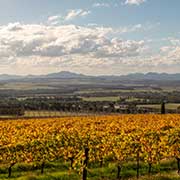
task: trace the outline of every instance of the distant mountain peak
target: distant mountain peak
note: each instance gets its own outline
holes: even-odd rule
[[[173,74],[163,73],[149,72],[145,74],[141,73],[136,73],[123,76],[119,76],[121,77],[133,80],[180,80],[180,73]]]
[[[79,74],[74,72],[66,71],[59,71],[61,72],[52,73],[45,75],[34,75],[20,76],[16,75],[2,74],[0,75],[0,79],[1,81],[12,80],[18,80],[25,79],[23,80],[34,79],[52,79],[61,79],[86,78],[100,78],[114,80],[132,80],[130,81],[137,80],[169,80],[180,81],[180,73],[173,74],[163,73],[149,72],[145,74],[141,73],[133,73],[126,75],[114,76],[116,75],[106,76],[88,76],[83,74]]]
[[[49,75],[45,75],[45,77],[52,78],[78,78],[85,77],[85,75],[72,72],[66,71],[60,71],[60,72],[48,74]]]

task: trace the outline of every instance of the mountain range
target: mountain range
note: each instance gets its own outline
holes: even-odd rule
[[[62,72],[48,74],[46,75],[32,75],[22,76],[5,74],[1,74],[0,77],[0,81],[15,80],[19,80],[24,79],[22,80],[37,79],[79,79],[83,78],[84,79],[89,78],[98,79],[100,78],[112,80],[151,80],[166,80],[171,81],[169,80],[176,81],[180,81],[180,73],[173,74],[163,73],[158,73],[150,72],[145,74],[141,73],[134,73],[126,75],[114,76],[89,76],[72,72],[66,71],[60,71]]]

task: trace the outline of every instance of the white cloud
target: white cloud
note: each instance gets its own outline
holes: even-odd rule
[[[175,66],[180,67],[180,45],[176,44],[169,47],[162,47],[159,54],[148,54],[149,49],[151,49],[146,41],[142,40],[128,40],[120,38],[122,33],[143,31],[147,29],[143,25],[139,24],[133,26],[118,28],[91,26],[59,25],[55,26],[38,24],[25,24],[15,23],[4,26],[0,26],[0,69],[2,73],[19,71],[22,73],[45,73],[62,70],[71,70],[83,73],[91,73],[96,72],[100,74],[104,74],[113,72],[116,74],[129,72],[135,68],[142,71],[146,69],[155,67],[157,68]],[[50,21],[56,21],[57,17],[48,19]]]
[[[160,51],[163,53],[167,53],[167,51],[168,51],[173,48],[169,46],[164,46],[160,48]]]
[[[7,30],[11,31],[15,31],[22,30],[21,24],[18,22],[16,23],[9,23],[7,27]]]
[[[75,10],[69,10],[68,14],[64,17],[65,21],[69,21],[74,19],[78,17],[84,17],[90,14],[91,12],[87,10],[79,9]]]
[[[57,16],[52,16],[48,17],[48,20],[49,22],[56,21],[62,16],[55,15]]]
[[[139,5],[147,1],[145,0],[126,0],[124,4],[129,5]]]
[[[0,53],[1,65],[6,63],[1,62],[8,62],[9,67],[14,66],[17,68],[21,65],[24,67],[29,67],[29,70],[34,68],[38,66],[40,68],[55,67],[53,68],[62,67],[76,67],[82,68],[82,66],[95,67],[102,65],[106,66],[121,58],[135,57],[140,55],[144,47],[144,41],[123,40],[119,38],[114,38],[116,33],[125,33],[124,29],[115,29],[107,27],[99,27],[97,26],[87,27],[71,25],[63,25],[53,26],[49,25],[25,24],[16,23],[14,24],[10,24],[6,26],[0,26]],[[49,21],[54,21],[59,17],[55,16],[49,19]],[[9,59],[9,61],[5,60]]]
[[[166,40],[170,42],[172,45],[176,46],[180,46],[180,39],[179,39],[172,37],[168,37]]]
[[[110,4],[108,3],[95,3],[94,2],[93,7],[110,7]]]
[[[62,22],[64,18],[60,15],[57,15],[53,16],[49,16],[48,18],[48,22],[47,20],[48,24],[53,25],[57,25],[61,22]]]
[[[84,17],[90,14],[91,12],[91,11],[80,9],[76,9],[78,10],[69,10],[66,15],[62,16],[61,15],[49,16],[47,22],[48,24],[53,25],[57,25],[63,22],[75,20],[74,19],[81,17]]]
[[[113,28],[97,27],[86,27],[70,25],[53,26],[37,25],[20,25],[21,29],[20,33],[18,28],[17,32],[16,30],[12,31],[5,27],[0,29],[1,51],[1,56],[7,56],[12,55],[19,57],[33,56],[50,57],[57,57],[76,54],[83,55],[89,55],[92,57],[121,56],[127,56],[138,55],[139,50],[143,45],[143,41],[131,41],[129,40],[125,41],[120,39],[110,38],[109,39],[108,34],[113,34]],[[118,30],[115,32],[118,33]]]

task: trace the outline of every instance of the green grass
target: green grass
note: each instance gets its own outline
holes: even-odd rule
[[[50,116],[54,117],[61,116],[66,116],[71,114],[69,113],[57,111],[26,111],[24,116],[27,117],[52,117]]]
[[[85,116],[88,114],[86,113],[73,112],[69,112],[53,111],[26,111],[24,117],[60,117],[75,116]]]
[[[145,100],[144,99],[136,98],[132,98],[134,97],[127,99],[124,101],[128,102],[141,101]]]
[[[81,98],[85,101],[93,102],[98,101],[112,101],[116,102],[116,101],[120,100],[120,97],[116,96],[109,96],[111,97],[108,96],[106,97],[83,97]]]
[[[24,116],[19,116],[22,118],[31,118],[38,117],[36,118],[45,117],[62,117],[77,116],[86,116],[87,114],[88,113],[68,112],[52,111],[25,111],[25,112]],[[13,118],[18,118],[16,119],[20,118],[16,115],[0,115],[0,116],[1,119],[6,118],[4,119]]]
[[[78,95],[82,94],[86,94],[97,93],[102,93],[100,92],[105,93],[121,93],[126,92],[128,93],[133,92],[131,93],[136,92],[163,92],[160,90],[148,89],[150,88],[146,89],[145,88],[143,89],[128,89],[128,87],[127,85],[127,89],[110,89],[112,90],[107,89],[103,89],[99,88],[101,89],[96,88],[98,89],[94,89],[84,90],[76,91],[75,94],[80,94]]]
[[[167,103],[166,105],[166,109],[172,110],[176,110],[180,105],[180,103]],[[160,109],[161,107],[161,105],[159,104],[147,104],[145,105],[138,105],[138,107],[144,107],[151,108]]]
[[[7,178],[7,167],[5,166],[1,166],[0,169],[0,180],[5,180],[9,179],[14,180],[77,180],[81,179],[81,174],[80,176],[77,172],[71,171],[69,169],[69,163],[63,163],[58,161],[56,162],[47,163],[45,166],[44,174],[42,176],[39,168],[35,168],[33,165],[21,164],[15,165],[12,170],[12,176],[11,178]],[[149,177],[148,173],[148,167],[146,164],[142,163],[139,165],[141,166],[140,171],[140,180],[176,180],[180,179],[180,176],[177,174],[176,169],[176,161],[172,160],[167,160],[169,161],[164,161],[159,165],[154,165],[152,169],[152,173]],[[91,164],[89,168],[88,169],[88,180],[115,180],[117,175],[117,168],[115,163],[107,162],[102,166],[104,167],[100,168],[98,164]],[[136,164],[133,162],[129,162],[124,164],[121,175],[122,175],[122,179],[128,180],[135,180],[136,178]]]
[[[7,83],[3,84],[5,85],[0,86],[0,90],[10,90],[8,89],[17,90],[30,90],[45,89],[55,89],[55,87],[52,87],[47,84],[40,83],[24,82],[20,83],[22,82],[11,82]]]

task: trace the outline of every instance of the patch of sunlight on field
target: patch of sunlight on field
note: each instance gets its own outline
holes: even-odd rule
[[[83,97],[83,100],[86,101],[94,102],[97,101],[116,101],[120,100],[120,97],[114,96],[110,97]]]
[[[176,108],[180,107],[180,103],[167,103],[166,105],[166,109],[173,110],[178,109]],[[151,108],[160,109],[161,107],[161,105],[159,104],[147,104],[145,105],[138,105],[138,107],[144,107]]]

